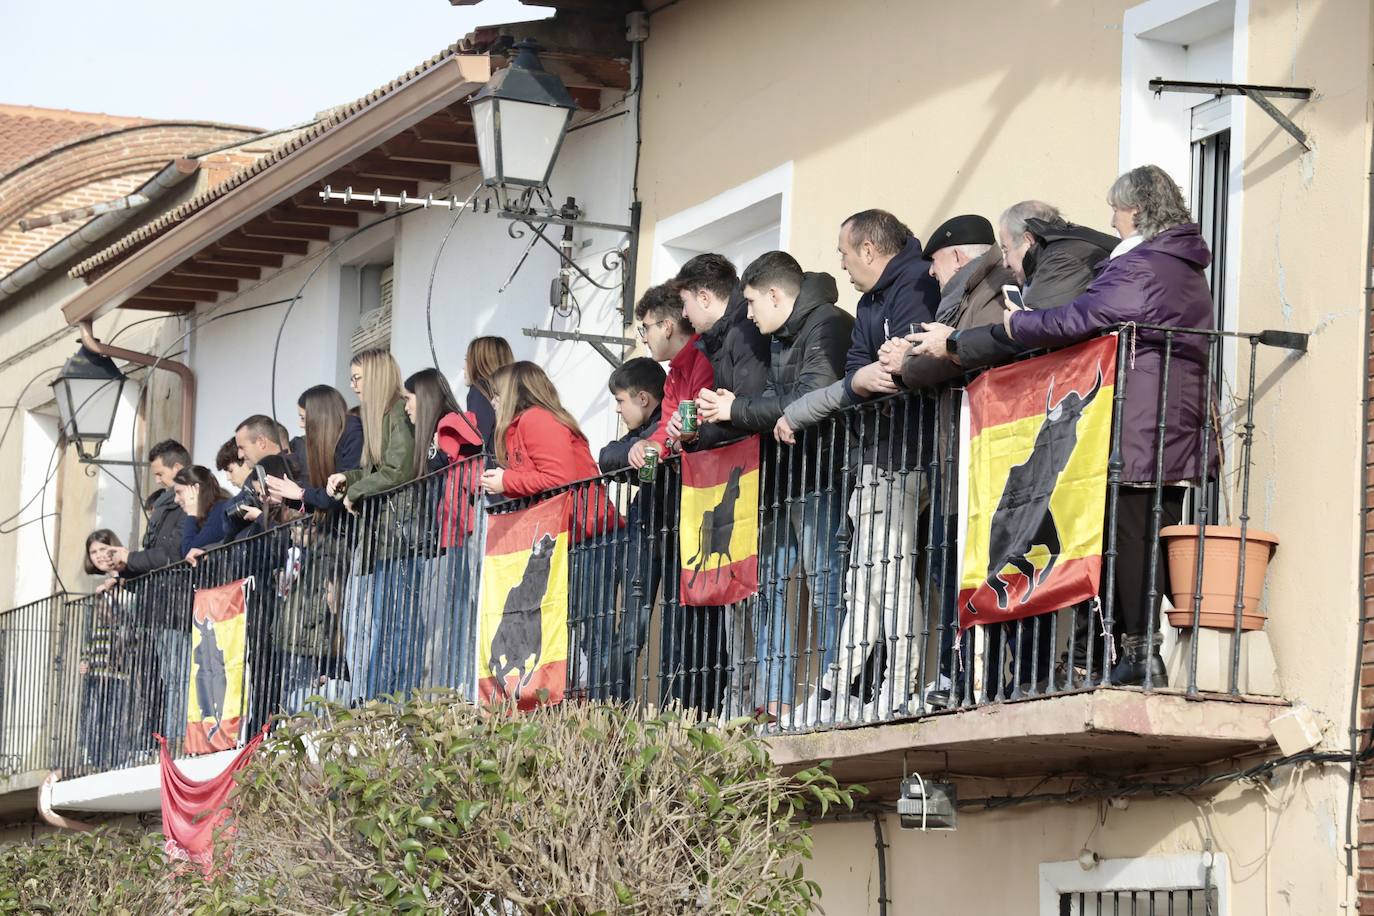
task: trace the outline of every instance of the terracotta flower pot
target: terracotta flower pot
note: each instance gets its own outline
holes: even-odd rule
[[[1235,625],[1235,595],[1239,566],[1241,531],[1239,527],[1210,525],[1205,528],[1205,554],[1202,575],[1202,598],[1199,620],[1200,627],[1233,631]],[[1196,563],[1200,525],[1177,525],[1163,528],[1159,534],[1166,550],[1173,608],[1168,613],[1169,623],[1175,627],[1190,628],[1193,623]],[[1246,533],[1245,565],[1241,627],[1243,631],[1263,629],[1266,616],[1258,610],[1268,564],[1280,540],[1274,534],[1249,527]]]

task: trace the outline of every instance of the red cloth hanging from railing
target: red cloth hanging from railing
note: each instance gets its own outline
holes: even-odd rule
[[[185,861],[198,865],[208,877],[216,871],[214,843],[216,830],[233,815],[226,802],[234,784],[234,775],[248,764],[253,753],[265,738],[269,726],[265,727],[244,746],[220,774],[207,780],[193,780],[184,775],[177,767],[169,751],[166,737],[155,735],[160,744],[161,808],[165,841],[164,852],[168,859]],[[228,849],[222,849],[218,860],[221,864],[227,861]],[[232,824],[228,833],[221,836],[222,841],[232,835]]]

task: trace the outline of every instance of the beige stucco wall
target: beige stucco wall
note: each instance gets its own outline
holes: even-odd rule
[[[1083,5],[1082,12],[1066,16],[1062,2],[984,0],[947,4],[893,0],[858,0],[842,5],[826,0],[692,0],[655,15],[647,48],[640,189],[644,202],[640,276],[648,281],[655,222],[792,160],[794,164],[790,250],[806,268],[841,274],[835,249],[838,225],[849,214],[868,207],[888,208],[923,238],[949,215],[978,211],[993,218],[1010,203],[1032,196],[1051,199],[1076,221],[1108,229],[1105,190],[1115,175],[1120,97],[1120,23],[1124,0]],[[858,295],[842,281],[842,305],[852,306]]]
[[[56,305],[80,284],[59,274],[0,304],[0,404],[18,404],[21,411],[53,412],[51,389],[47,386],[58,369],[76,350],[80,334],[66,326]],[[59,575],[51,577],[54,590],[60,581],[71,592],[87,592],[97,581],[81,572],[83,540],[96,524],[99,478],[87,472],[93,469],[78,462],[74,446],[63,450],[49,486],[56,492],[59,512],[51,547]],[[21,484],[21,470],[25,447],[23,415],[19,415],[0,445],[0,519],[8,518],[36,493]],[[159,377],[149,384],[139,429],[139,450],[146,450],[145,437],[149,429],[155,438],[173,435],[179,424],[177,384]],[[120,336],[118,345],[146,352],[163,352],[176,340],[178,320],[174,318],[145,323]],[[0,533],[0,609],[14,605],[19,539],[26,530],[12,531],[8,523]],[[155,316],[151,313],[119,312],[96,323],[96,335],[105,340],[134,321]],[[135,390],[146,373],[140,372],[126,384],[126,391]],[[120,538],[136,537],[139,532],[118,524]],[[128,503],[121,514],[132,516],[133,495],[125,494]],[[0,415],[0,428],[10,421],[11,410]],[[129,444],[122,441],[108,453],[129,449]],[[145,474],[141,484],[146,494],[148,482]]]
[[[843,281],[834,247],[837,225],[850,213],[873,205],[894,211],[921,237],[956,212],[995,214],[1015,200],[1033,196],[1051,200],[1073,220],[1108,229],[1105,191],[1119,168],[1123,15],[1131,3],[970,0],[957,4],[812,0],[691,0],[654,15],[647,53],[643,123],[641,288],[652,280],[655,223],[792,161],[790,251],[809,269],[830,271]],[[1269,628],[1286,696],[1315,708],[1328,724],[1325,746],[1344,748],[1354,661],[1360,540],[1362,345],[1369,182],[1371,6],[1355,0],[1250,0],[1244,33],[1245,82],[1315,87],[1312,102],[1278,101],[1312,137],[1315,150],[1306,154],[1256,106],[1247,104],[1243,135],[1233,136],[1233,158],[1244,156],[1237,315],[1242,329],[1278,328],[1312,333],[1310,353],[1297,359],[1264,349],[1259,361],[1251,521],[1283,538],[1268,580]],[[1032,913],[1037,863],[1075,857],[1093,823],[1093,804],[970,815],[957,834],[936,838],[892,832],[895,912]],[[1335,771],[1327,777],[1306,776],[1280,818],[1254,789],[1215,806],[1217,842],[1236,864],[1234,913],[1336,913],[1344,895],[1345,782]],[[871,824],[819,827],[814,873],[825,888],[827,913],[877,913]],[[1200,849],[1196,807],[1188,801],[1158,801],[1113,813],[1093,848],[1107,857]],[[851,307],[857,295],[842,282],[842,304]],[[1250,368],[1241,345],[1240,380]]]
[[[900,829],[896,817],[886,817],[888,914],[996,914],[1000,916],[1043,916],[1039,906],[1040,863],[1074,861],[1085,846],[1105,860],[1202,852],[1207,839],[1228,861],[1229,916],[1318,916],[1337,912],[1344,875],[1340,852],[1340,804],[1334,804],[1344,781],[1338,776],[1305,775],[1290,784],[1286,775],[1274,784],[1269,802],[1258,789],[1232,788],[1200,806],[1186,799],[1129,799],[1124,808],[1102,807],[1095,801],[961,813],[957,831],[924,833]],[[879,883],[873,826],[869,821],[825,824],[814,829],[815,854],[804,870],[823,887],[822,904],[827,916],[877,916]]]

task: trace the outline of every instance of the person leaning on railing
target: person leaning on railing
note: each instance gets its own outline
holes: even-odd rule
[[[468,388],[465,402],[466,408],[474,417],[482,442],[486,443],[489,467],[494,460],[491,447],[495,423],[495,412],[491,402],[492,395],[491,378],[496,370],[515,361],[511,346],[505,338],[497,336],[480,336],[470,341],[464,357],[463,378]]]
[[[330,385],[317,385],[305,390],[298,398],[298,418],[304,434],[304,484],[284,476],[270,475],[266,478],[268,492],[274,499],[299,505],[313,514],[309,523],[298,526],[302,569],[273,618],[273,643],[281,654],[281,703],[289,713],[300,709],[305,698],[317,692],[330,697],[329,682],[348,679],[343,654],[340,607],[345,594],[344,581],[348,568],[349,536],[342,500],[329,495],[327,485],[330,475],[359,468],[364,436],[360,419],[349,414],[343,395]]]
[[[530,361],[519,361],[498,370],[492,377],[497,421],[493,435],[498,468],[485,471],[479,481],[486,492],[510,498],[529,497],[600,476],[587,439],[574,418],[563,406],[555,387],[542,368]],[[569,530],[573,548],[571,581],[569,591],[569,619],[577,638],[568,658],[580,673],[573,682],[585,681],[595,699],[607,697],[606,674],[614,618],[615,592],[611,567],[613,543],[604,536],[622,525],[603,483],[596,482],[573,488],[574,507]]]
[[[403,386],[404,407],[416,430],[415,475],[425,478],[426,499],[421,511],[426,525],[422,538],[431,556],[427,607],[426,685],[454,688],[471,686],[475,589],[477,564],[476,545],[473,538],[481,490],[479,484],[483,438],[476,413],[462,410],[445,376],[436,368],[424,368],[406,379]]]
[[[1199,334],[1173,335],[1165,407],[1161,481],[1156,473],[1160,384],[1166,342],[1162,332],[1130,328],[1130,322],[1198,330],[1213,328],[1213,304],[1204,270],[1212,258],[1177,184],[1160,168],[1149,164],[1120,175],[1107,194],[1115,228],[1122,238],[1104,269],[1082,294],[1064,307],[1034,311],[1009,308],[1004,319],[1005,332],[1018,343],[1033,347],[1056,347],[1080,341],[1118,324],[1135,340],[1125,372],[1126,392],[1121,428],[1122,484],[1117,501],[1115,626],[1124,649],[1110,676],[1116,684],[1140,684],[1148,671],[1154,687],[1168,683],[1159,648],[1159,598],[1168,582],[1162,551],[1157,552],[1156,594],[1153,606],[1146,606],[1153,485],[1163,483],[1163,526],[1179,523],[1187,484],[1199,481],[1207,473],[1197,446],[1207,401],[1206,357],[1210,338]]]
[[[356,697],[373,697],[408,690],[419,685],[421,651],[425,640],[424,621],[416,606],[418,520],[415,489],[401,487],[414,479],[414,432],[404,409],[399,368],[389,351],[375,347],[354,355],[350,368],[350,385],[360,401],[364,438],[361,465],[358,469],[335,473],[328,478],[327,489],[331,496],[342,499],[346,510],[361,513],[359,574],[372,574],[371,614],[367,616],[364,602],[351,602],[345,616],[346,653]]]
[[[162,490],[150,499],[148,525],[142,540],[143,550],[131,551],[124,547],[109,548],[110,568],[119,577],[108,579],[96,591],[103,594],[121,583],[177,563],[183,555],[181,548],[185,514],[177,504],[173,487],[175,475],[192,462],[188,451],[175,440],[165,440],[154,445],[148,454],[149,471]],[[176,600],[177,591],[167,587],[168,579],[164,578],[150,585],[140,607],[156,633],[157,668],[165,686],[161,733],[169,737],[179,736],[185,731],[187,674],[190,664],[190,607]]]
[[[127,594],[116,591],[94,596],[87,604],[89,611],[78,669],[82,677],[78,731],[84,762],[99,769],[117,765],[126,751],[131,720],[136,728],[154,730],[157,723],[148,720],[146,712],[151,695],[145,682],[132,689],[130,682],[137,667],[131,664],[135,650],[132,623],[127,612]],[[113,572],[110,549],[122,546],[118,537],[107,528],[91,532],[86,541],[85,572],[93,577]],[[145,665],[145,681],[153,674]]]
[[[639,656],[649,636],[651,615],[664,569],[659,544],[660,532],[670,527],[665,518],[668,470],[660,466],[653,481],[640,481],[627,513],[627,558],[620,575],[623,614],[613,637],[608,678],[613,696],[625,702],[636,697],[636,675]],[[613,371],[607,384],[627,433],[601,448],[597,464],[605,475],[619,473],[630,467],[629,454],[636,444],[646,439],[661,426],[666,372],[654,357],[635,357]]]
[[[198,464],[180,469],[174,477],[173,488],[176,501],[185,514],[181,547],[183,556],[193,567],[207,549],[224,541],[229,535],[227,517],[225,513],[229,497],[209,469]]]
[[[760,544],[761,582],[766,597],[756,602],[752,623],[755,645],[754,699],[769,715],[807,726],[840,720],[849,692],[838,689],[839,631],[843,605],[843,569],[838,542],[844,503],[840,480],[844,446],[843,437],[823,428],[782,435],[771,453],[777,455],[762,495]],[[726,421],[745,431],[759,433],[770,442],[787,405],[810,392],[826,388],[841,379],[855,321],[836,305],[839,289],[830,273],[805,271],[787,252],[773,251],[759,256],[745,268],[741,282],[750,317],[770,345],[771,357],[763,390],[753,397],[722,389],[700,395],[701,418],[707,422]],[[795,631],[801,631],[803,619],[816,644],[815,656],[808,650],[803,657],[811,683],[801,712],[791,716],[797,685]],[[812,613],[799,612],[795,623],[788,609],[789,578],[793,565],[801,566]]]

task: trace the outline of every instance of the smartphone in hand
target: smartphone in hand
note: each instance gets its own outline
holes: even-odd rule
[[[1023,310],[1026,309],[1021,289],[1014,285],[1005,285],[1001,288],[1005,296],[1012,304],[1015,308]]]

